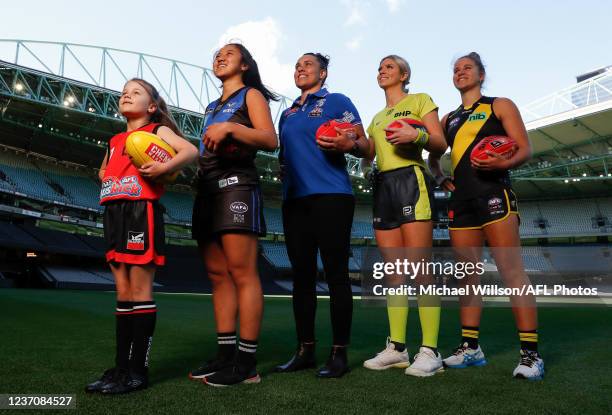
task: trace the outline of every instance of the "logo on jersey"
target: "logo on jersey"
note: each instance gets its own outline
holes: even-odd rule
[[[116,147],[112,147],[110,150],[108,161],[109,160],[112,158],[115,148]]]
[[[408,110],[405,111],[397,112],[392,116],[395,118],[402,117],[406,117],[412,114],[412,112]]]
[[[128,176],[124,177],[120,180],[116,177],[112,176],[104,179],[101,189],[100,196],[101,199],[124,195],[130,197],[139,197],[142,191],[142,187],[139,182],[137,176]]]
[[[413,211],[413,206],[411,205],[406,205],[408,206],[404,206],[402,210],[404,216],[408,216],[412,215]]]
[[[225,103],[224,109],[220,112],[225,113],[234,113],[239,109],[236,107],[237,103],[238,102],[232,101],[231,101],[226,104]]]
[[[326,101],[326,99],[324,98],[320,98],[322,99],[317,100],[314,108],[309,112],[308,117],[321,117],[323,110],[323,106]]]
[[[448,128],[450,129],[454,127],[459,123],[461,119],[459,118],[453,118],[448,124]]]
[[[284,111],[284,116],[287,117],[288,117],[297,113],[299,109],[299,107],[298,106],[294,106],[290,108],[289,108]]]
[[[486,119],[486,113],[482,112],[478,113],[475,113],[469,116],[468,121],[469,122],[482,120]]]
[[[144,232],[137,232],[130,231],[128,232],[127,249],[130,250],[144,250]]]
[[[157,162],[165,163],[173,158],[170,153],[164,149],[160,147],[154,143],[151,143],[145,151],[145,155],[146,154],[153,160]]]
[[[248,206],[246,203],[239,201],[235,201],[230,204],[230,211],[231,211],[238,214],[242,214],[247,212],[248,210]]]
[[[354,122],[356,118],[355,116],[352,112],[348,111],[346,111],[342,113],[343,117],[341,119],[342,122],[353,123],[353,120]]]
[[[238,184],[239,182],[239,180],[237,176],[232,176],[226,179],[220,179],[218,182],[218,186],[219,188],[223,188],[231,185]]]

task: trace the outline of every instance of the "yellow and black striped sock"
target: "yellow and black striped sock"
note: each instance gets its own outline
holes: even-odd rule
[[[469,326],[462,326],[462,337],[461,344],[467,343],[470,349],[478,349],[479,340],[478,342],[479,335],[479,327]]]
[[[521,349],[537,352],[538,350],[538,335],[537,330],[530,330],[528,331],[519,331],[519,337],[521,345]]]

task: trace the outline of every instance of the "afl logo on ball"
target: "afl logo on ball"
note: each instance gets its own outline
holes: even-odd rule
[[[248,206],[245,202],[235,201],[230,204],[230,210],[235,213],[244,213],[248,211]]]

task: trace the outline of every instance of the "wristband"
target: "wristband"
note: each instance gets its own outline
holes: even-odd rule
[[[429,133],[426,132],[421,129],[418,129],[418,134],[415,143],[420,146],[423,147],[428,143],[429,139]]]

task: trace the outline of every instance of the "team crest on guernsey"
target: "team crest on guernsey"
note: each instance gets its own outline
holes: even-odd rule
[[[102,184],[100,195],[101,199],[118,196],[139,197],[142,191],[142,187],[138,180],[138,176],[127,176],[119,180],[116,176],[106,177]]]
[[[454,127],[456,124],[460,122],[460,118],[457,117],[450,120],[449,125],[449,129]]]
[[[318,100],[317,100],[314,108],[309,112],[308,117],[320,117],[322,116],[323,108],[322,108],[326,101],[326,98],[322,98]]]

